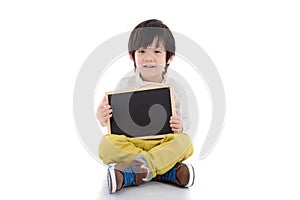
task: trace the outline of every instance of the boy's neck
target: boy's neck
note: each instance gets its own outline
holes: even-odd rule
[[[148,82],[161,83],[162,83],[163,79],[164,81],[164,76],[163,75],[151,78],[150,77],[146,78],[148,77],[143,77],[141,73],[140,75],[140,78],[144,81]]]

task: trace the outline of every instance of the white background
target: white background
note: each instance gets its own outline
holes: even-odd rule
[[[81,143],[73,121],[72,106],[74,84],[82,64],[89,54],[100,44],[115,35],[130,30],[141,21],[151,18],[161,19],[174,31],[181,33],[198,43],[209,55],[215,64],[222,78],[225,89],[227,104],[226,120],[221,138],[213,152],[205,159],[197,164],[197,182],[193,191],[201,199],[299,199],[300,169],[299,155],[300,149],[299,124],[300,114],[299,73],[300,33],[299,24],[300,18],[299,7],[296,0],[269,1],[265,0],[255,1],[186,1],[179,3],[172,1],[111,1],[9,1],[0,3],[0,89],[1,93],[0,116],[1,123],[0,130],[0,199],[99,199],[99,188],[105,176],[105,168],[90,156]]]

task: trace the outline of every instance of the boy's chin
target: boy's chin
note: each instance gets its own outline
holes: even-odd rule
[[[140,70],[140,73],[145,76],[152,77],[158,76],[163,73],[156,70],[158,69],[154,69],[150,68],[151,69],[146,69]]]
[[[140,66],[139,71],[144,72],[142,71],[147,72],[152,72],[159,73],[161,71],[162,72],[160,69],[154,66],[155,67],[141,67]]]

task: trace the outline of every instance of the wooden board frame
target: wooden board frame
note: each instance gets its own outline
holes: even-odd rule
[[[137,89],[127,90],[123,90],[106,92],[105,94],[107,97],[107,99],[109,99],[108,96],[110,95],[126,93],[133,93],[141,91],[148,91],[152,90],[168,88],[170,92],[170,98],[171,112],[171,116],[175,115],[176,111],[175,109],[175,105],[174,94],[172,85],[161,85],[157,86],[145,86]],[[160,134],[156,135],[152,135],[146,136],[136,137],[134,138],[145,139],[157,139],[162,138],[166,135],[164,134]],[[112,118],[111,117],[108,121],[107,126],[108,124],[108,133],[111,134],[111,122]]]

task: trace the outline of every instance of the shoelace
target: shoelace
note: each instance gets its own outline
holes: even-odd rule
[[[123,185],[124,187],[130,185],[134,185],[135,183],[135,178],[136,170],[134,166],[132,166],[128,169],[126,169],[122,171],[123,173],[124,179],[124,183]]]

